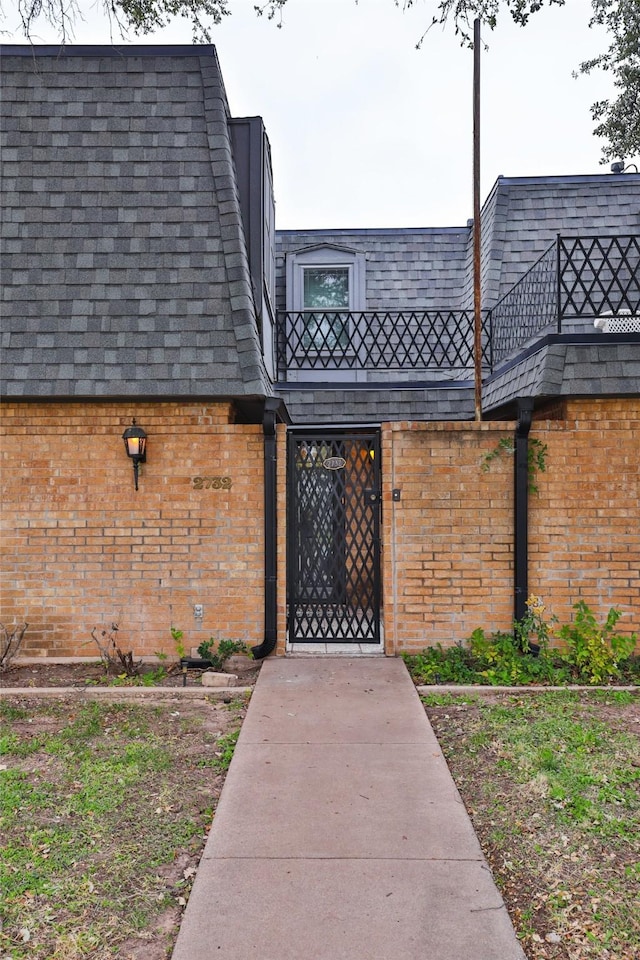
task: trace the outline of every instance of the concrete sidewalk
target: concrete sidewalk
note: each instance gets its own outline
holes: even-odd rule
[[[382,658],[326,658],[272,659],[263,664],[180,930],[173,960],[523,960],[524,956],[421,703],[401,660]]]

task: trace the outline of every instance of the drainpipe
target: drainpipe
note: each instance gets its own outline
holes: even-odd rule
[[[528,454],[528,439],[531,425],[534,402],[532,398],[518,398],[518,419],[515,432],[514,471],[514,496],[515,518],[514,541],[514,620],[521,620],[526,612],[526,601],[528,597],[528,509],[529,487]]]
[[[264,562],[265,586],[264,641],[251,649],[255,659],[261,659],[267,656],[275,649],[277,641],[277,466],[276,427],[281,400],[274,398],[266,398],[263,419],[264,451],[264,525],[265,545]]]

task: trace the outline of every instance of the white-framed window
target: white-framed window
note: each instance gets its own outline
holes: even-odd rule
[[[305,349],[330,350],[337,346],[346,347],[349,341],[349,312],[365,310],[365,256],[355,251],[331,245],[321,245],[289,254],[287,260],[287,310],[301,315],[301,322],[304,326],[301,337]]]
[[[344,347],[348,344],[348,312],[350,308],[350,271],[348,267],[340,266],[303,266],[302,270],[303,276],[303,301],[304,321],[303,346],[307,349],[332,349],[337,346]],[[331,313],[332,309],[342,311],[344,313]]]

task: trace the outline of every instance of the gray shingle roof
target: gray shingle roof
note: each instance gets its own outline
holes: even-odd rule
[[[2,47],[3,299],[3,394],[13,397],[227,396],[264,395],[270,391],[262,360],[228,130],[228,105],[213,47],[34,48]]]
[[[557,237],[640,234],[640,175],[603,175],[596,176],[499,178],[482,209],[482,269],[483,307],[491,306],[507,292],[553,243]],[[473,307],[472,230],[470,226],[449,229],[284,231],[278,234],[278,307],[285,310],[285,255],[321,244],[334,244],[366,254],[367,308],[393,311],[405,308]],[[585,394],[640,393],[637,346],[616,344],[603,338],[599,344],[589,344],[583,356],[578,346],[556,342],[526,357],[486,383],[483,402],[487,411],[496,410],[520,396],[546,397]],[[411,374],[406,389],[386,388],[378,371],[365,390],[329,389],[312,383],[277,388],[287,401],[294,421],[327,421],[338,418],[366,422],[397,418],[432,419],[473,418],[473,396],[461,386],[457,394],[449,382],[426,390],[411,385]],[[593,335],[592,318],[566,326],[573,331]],[[424,379],[425,371],[414,371],[413,379]],[[471,372],[466,370],[459,377],[467,379]]]
[[[430,307],[452,307],[457,303],[463,292],[465,263],[468,235],[468,227],[360,230],[277,231],[277,304],[279,310],[286,310],[285,271],[285,255],[323,243],[332,244],[366,255],[366,297],[368,309],[396,310],[413,306]]]
[[[284,400],[293,423],[333,424],[346,423],[377,423],[385,421],[410,420],[430,420],[449,421],[474,419],[474,386],[468,382],[450,385],[426,384],[386,388],[371,386],[350,389],[346,386],[316,384],[306,389],[279,385],[279,394]]]
[[[640,175],[601,174],[589,176],[498,178],[482,209],[482,280],[484,306],[490,306],[503,296],[554,242],[557,236],[640,234]],[[473,275],[472,226],[461,227],[367,230],[299,230],[278,232],[278,309],[285,310],[285,254],[321,243],[338,244],[367,254],[367,308],[392,310],[416,305],[425,309],[444,307],[471,307],[473,303]]]
[[[38,48],[6,46],[1,49],[3,198],[2,390],[8,397],[168,397],[265,396],[273,392],[265,369],[241,217],[226,97],[213,47],[96,47]],[[483,207],[483,304],[491,305],[511,287],[560,234],[567,235],[640,233],[640,175],[604,175],[583,177],[499,178]],[[287,254],[324,243],[366,256],[366,308],[381,310],[456,308],[472,305],[471,229],[467,226],[447,228],[282,231],[277,237],[278,309],[286,308],[285,263]],[[425,383],[425,370],[397,373],[406,384],[383,382],[391,372],[362,385],[306,383],[278,385],[296,420],[457,419],[474,415],[467,370],[457,372],[461,383]],[[555,343],[527,357],[487,383],[487,403],[495,409],[515,396],[638,390],[637,356],[610,339],[583,355],[578,347]]]
[[[619,396],[640,394],[640,334],[624,335],[591,334],[584,336],[551,336],[517,362],[489,379],[483,389],[483,409],[489,413],[507,405],[518,397],[549,398],[576,396]]]
[[[559,234],[566,236],[596,236],[640,233],[640,175],[632,174],[622,175],[603,174],[588,176],[499,178],[483,206],[482,219],[483,299],[488,307],[505,294],[551,245]],[[468,277],[467,302],[472,303],[472,278]]]

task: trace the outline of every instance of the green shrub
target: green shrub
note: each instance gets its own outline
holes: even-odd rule
[[[545,606],[541,598],[535,595],[530,595],[526,602],[526,612],[522,618],[513,622],[514,637],[520,650],[525,653],[534,651],[538,653],[548,649],[550,634],[550,626],[558,621],[555,617],[551,617],[548,623],[544,616]]]
[[[244,642],[225,639],[218,641],[217,648],[213,649],[216,642],[213,637],[201,643],[197,649],[199,654],[202,659],[209,662],[213,670],[218,671],[222,671],[227,660],[234,654],[243,654],[250,655],[250,651]]]
[[[593,613],[583,600],[574,605],[575,617],[572,623],[561,628],[559,635],[566,645],[563,658],[569,667],[573,678],[579,682],[599,684],[621,677],[621,665],[631,659],[637,641],[637,635],[625,636],[615,631],[616,625],[622,614],[617,608],[611,608],[603,626],[599,626]]]
[[[617,678],[636,684],[640,679],[640,657],[634,654],[637,637],[620,635],[614,628],[621,614],[616,609],[611,609],[603,628],[599,627],[589,607],[582,601],[575,605],[576,615],[574,622],[561,628],[558,634],[565,643],[565,651],[550,646],[551,627],[556,621],[554,617],[545,620],[544,605],[539,597],[532,596],[527,601],[527,612],[521,620],[514,622],[512,632],[498,631],[488,635],[481,627],[474,630],[466,644],[444,647],[440,644],[425,648],[419,655],[402,654],[413,680],[419,684],[457,683],[462,684],[488,684],[497,686],[538,685],[563,685],[571,682],[606,683]]]
[[[411,675],[418,684],[445,683],[472,683],[477,682],[470,649],[460,644],[444,649],[440,643],[435,646],[427,648],[418,655],[402,654]]]
[[[530,646],[529,633],[517,622],[512,633],[498,631],[487,637],[482,629],[475,630],[469,641],[477,670],[482,682],[494,685],[507,685],[546,684],[563,682],[556,658],[543,637],[539,636],[535,654]]]

